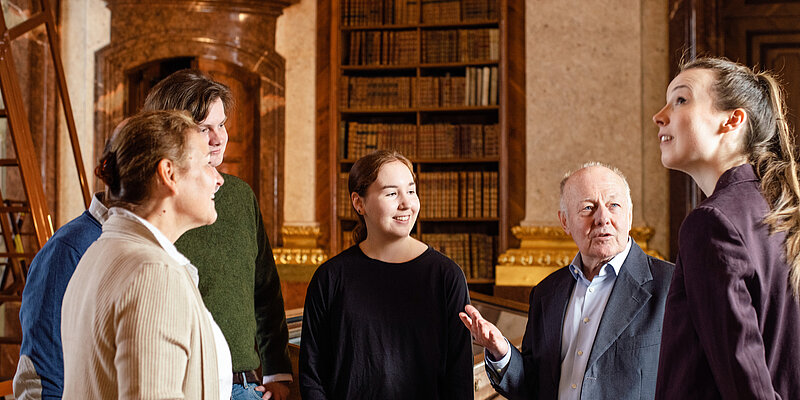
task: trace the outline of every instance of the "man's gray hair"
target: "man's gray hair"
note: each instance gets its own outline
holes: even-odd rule
[[[564,190],[568,179],[577,172],[590,167],[603,167],[611,171],[621,178],[625,186],[627,195],[628,205],[632,208],[631,190],[626,178],[622,172],[616,167],[605,163],[594,161],[590,161],[583,164],[578,168],[565,173],[560,183],[560,210],[563,212],[567,212],[564,197]]]

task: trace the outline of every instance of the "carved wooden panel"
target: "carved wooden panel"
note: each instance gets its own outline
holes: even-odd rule
[[[284,59],[274,50],[276,21],[283,8],[294,2],[287,0],[256,1],[252,0],[223,1],[219,0],[198,1],[178,0],[167,2],[155,0],[128,1],[124,0],[107,0],[111,15],[111,43],[96,53],[95,158],[100,154],[107,136],[126,113],[135,108],[130,102],[141,97],[141,93],[130,94],[131,90],[143,91],[141,87],[130,87],[128,74],[156,61],[186,58],[193,59],[199,69],[204,70],[233,89],[238,106],[228,125],[230,142],[222,169],[241,177],[250,183],[259,200],[268,235],[274,247],[279,244],[282,218],[284,131],[284,88],[285,70]]]
[[[700,0],[688,2],[680,0],[670,0],[670,42],[671,66],[674,75],[677,60],[686,49],[689,54],[723,56],[749,65],[772,70],[779,74],[787,93],[788,121],[793,128],[798,128],[800,109],[800,1],[742,0]],[[670,229],[671,233],[670,252],[673,256],[677,251],[677,234],[681,221],[696,204],[698,199],[696,187],[684,173],[672,172],[670,176]]]

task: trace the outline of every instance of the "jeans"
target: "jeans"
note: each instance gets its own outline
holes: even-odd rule
[[[262,399],[263,393],[254,389],[259,385],[255,383],[245,383],[245,385],[237,384],[233,384],[232,391],[232,400],[258,400]]]

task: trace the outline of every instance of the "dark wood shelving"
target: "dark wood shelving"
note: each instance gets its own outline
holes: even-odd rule
[[[419,216],[412,236],[422,239],[427,238],[447,247],[448,235],[467,246],[459,257],[475,258],[474,246],[485,248],[487,237],[494,251],[490,266],[484,262],[464,267],[470,284],[493,284],[495,257],[517,242],[509,233],[524,217],[525,190],[524,45],[524,0],[497,0],[498,19],[435,23],[421,21],[408,24],[372,24],[343,26],[343,12],[354,6],[346,0],[322,0],[318,11],[331,17],[320,17],[318,40],[322,57],[318,57],[318,150],[328,157],[317,164],[319,194],[317,208],[323,231],[321,242],[327,244],[331,255],[341,251],[348,243],[347,232],[357,221],[354,215],[346,215],[349,204],[336,204],[348,197],[338,187],[347,180],[345,173],[358,158],[346,154],[363,155],[376,145],[361,141],[365,138],[404,149],[415,165],[417,176],[427,176],[418,183],[421,203],[429,206],[441,206],[436,215],[471,215],[467,217],[430,218]],[[498,41],[488,53],[463,53],[471,50],[454,42],[452,48],[461,54],[438,53],[440,46],[427,53],[424,41],[434,30],[460,30],[456,36]],[[471,89],[485,92],[489,81],[489,105],[496,90],[496,105],[383,107],[347,107],[346,104],[377,104],[369,99],[376,98],[385,104],[459,104],[459,95],[468,103],[487,104],[486,99],[477,96],[471,101],[466,100]],[[388,95],[371,88],[363,83],[389,86]],[[425,60],[473,59],[467,62],[421,62]],[[441,147],[437,140],[454,140],[457,145]],[[416,54],[408,51],[407,43],[416,43]],[[500,59],[475,59],[493,55],[499,53]],[[460,84],[464,94],[452,94]],[[474,142],[475,126],[481,138]],[[361,18],[364,14],[351,14],[349,18]],[[455,154],[451,157],[430,156],[439,154]],[[391,53],[394,47],[406,53]],[[439,91],[428,91],[432,83]],[[364,31],[378,31],[387,33],[359,33]],[[344,64],[354,60],[363,64]],[[459,254],[447,254],[456,259]]]
[[[392,65],[391,64],[379,65],[342,65],[340,69],[347,72],[378,71],[409,71],[419,69],[423,70],[434,69],[448,69],[465,67],[490,66],[495,66],[499,65],[499,60],[482,60],[480,61],[441,63],[400,64]]]
[[[420,28],[421,29],[439,29],[462,28],[473,28],[496,27],[500,24],[500,20],[471,20],[473,21],[468,21],[441,23],[428,23],[406,24],[388,24],[384,25],[380,24],[364,25],[357,25],[341,26],[341,32],[372,30],[407,30]]]
[[[500,159],[496,157],[491,157],[487,158],[457,158],[427,159],[413,158],[412,161],[415,164],[487,164],[500,162]],[[357,159],[340,159],[338,162],[342,164],[353,164]]]
[[[425,107],[403,108],[391,108],[369,109],[343,109],[339,112],[343,115],[360,114],[405,114],[421,112],[422,113],[451,113],[474,112],[483,112],[498,111],[500,107],[498,106],[465,106],[461,107]]]

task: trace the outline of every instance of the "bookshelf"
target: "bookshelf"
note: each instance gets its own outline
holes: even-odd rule
[[[523,218],[525,182],[524,123],[524,1],[518,0],[323,0],[319,2],[318,68],[318,128],[317,149],[325,155],[317,166],[319,194],[316,205],[324,233],[322,238],[332,255],[353,244],[349,236],[356,222],[347,191],[347,172],[358,158],[376,149],[396,149],[413,160],[422,209],[412,235],[447,254],[461,266],[471,284],[492,284],[497,256],[514,243],[509,230]]]

